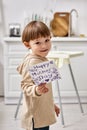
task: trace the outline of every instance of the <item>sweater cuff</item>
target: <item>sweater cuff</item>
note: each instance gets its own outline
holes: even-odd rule
[[[36,87],[35,89],[35,93],[37,96],[41,96],[41,94],[38,94],[36,90]]]
[[[40,94],[36,91],[36,84],[34,87],[33,93],[34,91],[33,96],[37,96],[38,97],[42,95]]]

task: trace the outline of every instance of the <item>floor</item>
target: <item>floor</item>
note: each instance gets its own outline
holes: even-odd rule
[[[59,118],[58,116],[57,123],[51,126],[50,129],[51,130],[87,130],[87,104],[82,104],[84,112],[84,114],[81,113],[78,104],[63,104],[63,110],[64,116],[65,126],[63,127],[61,123],[61,119],[59,115]],[[16,109],[16,105],[5,105],[4,103],[4,99],[2,98],[0,98],[0,130],[25,130],[21,128],[20,121],[20,116],[21,106],[18,114],[16,121],[14,118],[14,114]]]

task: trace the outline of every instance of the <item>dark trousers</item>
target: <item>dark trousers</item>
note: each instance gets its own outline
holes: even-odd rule
[[[34,128],[34,119],[32,119],[33,125],[33,130],[49,130],[49,126],[38,128]]]
[[[33,128],[33,130],[49,130],[49,126],[45,126],[47,127],[37,128]]]

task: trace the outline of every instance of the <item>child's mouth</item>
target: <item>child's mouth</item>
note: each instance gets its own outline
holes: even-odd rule
[[[41,52],[45,52],[49,50],[47,49],[43,50],[39,51]]]

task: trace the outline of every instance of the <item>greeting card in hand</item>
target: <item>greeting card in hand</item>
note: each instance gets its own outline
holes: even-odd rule
[[[47,62],[43,62],[35,65],[29,68],[29,73],[33,80],[36,85],[40,85],[42,83],[48,83],[61,78],[57,68],[54,62],[52,61],[45,61]]]

